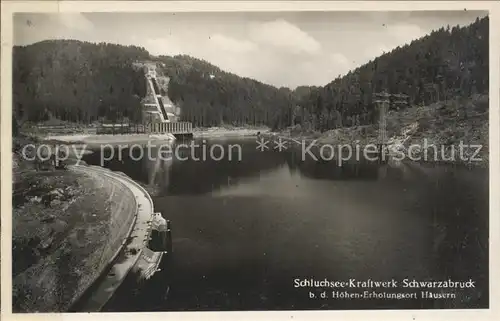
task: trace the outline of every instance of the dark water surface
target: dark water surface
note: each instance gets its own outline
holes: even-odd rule
[[[172,160],[168,161],[143,159],[138,161],[130,159],[128,150],[123,150],[122,161],[115,159],[106,163],[106,167],[124,172],[136,180],[158,188],[160,194],[154,198],[155,209],[172,222],[174,253],[167,267],[156,274],[154,280],[142,288],[125,283],[117,295],[106,307],[107,311],[233,310],[366,309],[373,308],[488,308],[488,170],[470,169],[451,166],[433,166],[410,163],[397,164],[353,163],[339,167],[334,161],[302,160],[299,150],[275,151],[258,152],[254,139],[234,141],[213,141],[209,144],[224,144],[226,157],[221,161]],[[377,292],[396,292],[417,293],[418,299],[368,299],[310,298],[310,292],[318,295],[324,290],[331,296],[332,288],[294,288],[294,279],[312,279],[316,280],[347,281],[352,278],[359,280],[397,280],[400,286],[395,289],[376,289]],[[429,280],[475,281],[475,288],[462,290],[430,289],[434,292],[456,293],[457,299],[428,300],[420,298],[420,289],[403,289],[401,281],[406,278],[422,281]],[[232,160],[228,159],[229,144],[239,144],[242,148],[242,160],[237,162],[238,149],[233,149]],[[85,157],[88,163],[99,164],[100,152]],[[345,288],[336,290],[363,293],[364,289]],[[170,284],[170,291],[166,297],[166,284]]]

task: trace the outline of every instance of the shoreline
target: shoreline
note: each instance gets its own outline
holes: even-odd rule
[[[217,128],[199,129],[195,129],[193,132],[193,138],[231,138],[240,137],[255,136],[258,134],[269,133],[270,129],[265,127],[261,128],[237,128],[231,129],[221,128],[215,127]]]
[[[86,145],[97,146],[103,144],[132,144],[130,143],[143,144],[149,142],[170,142],[174,140],[168,136],[163,137],[159,134],[139,134],[133,133],[131,134],[63,134],[59,135],[55,134],[40,136],[35,136],[42,142],[58,144]],[[219,128],[200,129],[193,129],[193,139],[202,138],[229,138],[255,136],[259,133],[261,134],[270,132],[269,128],[239,128],[231,129]]]
[[[419,154],[411,156],[406,151],[402,153],[404,156],[402,160],[394,159],[393,153],[392,155],[390,149],[395,147],[395,144],[386,144],[386,151],[383,153],[385,157],[382,163],[394,162],[409,163],[413,163],[421,165],[457,166],[460,167],[464,167],[470,169],[476,168],[489,169],[489,161],[487,158],[480,161],[467,161],[462,159],[454,160],[455,161],[449,160],[436,159],[436,157],[431,157],[431,160],[419,159],[412,159],[416,156],[422,158],[423,152]],[[292,136],[290,134],[286,135],[285,132],[271,132],[263,134],[263,136],[269,139],[274,139],[276,138],[284,140],[288,142],[292,141],[296,142],[300,140],[308,146],[315,141],[314,148],[318,149],[326,145],[345,146],[347,145],[354,146],[358,145],[361,150],[370,145],[376,147],[376,143],[360,143],[360,139],[356,139],[349,142],[344,142],[336,141],[333,139],[326,139],[323,137],[319,137],[313,138],[307,135],[300,135],[300,134]],[[376,162],[376,160],[371,160],[372,162]],[[298,144],[294,146],[302,146]],[[379,154],[378,150],[376,153]]]
[[[397,160],[422,164],[465,166],[471,168],[489,168],[489,113],[487,108],[490,97],[486,94],[476,94],[468,98],[466,102],[455,100],[439,101],[429,105],[413,106],[399,110],[389,110],[385,116],[385,124],[382,132],[377,123],[346,127],[341,125],[337,128],[327,130],[323,132],[314,131],[310,123],[296,124],[285,129],[271,133],[271,135],[287,139],[302,140],[309,143],[316,139],[316,145],[354,146],[364,148],[368,145],[379,146],[380,138],[383,133],[385,143],[385,160],[395,155]]]

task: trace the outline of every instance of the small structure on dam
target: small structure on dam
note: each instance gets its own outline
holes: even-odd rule
[[[140,257],[133,269],[139,277],[139,281],[149,280],[154,274],[161,269],[161,266],[164,255],[169,255],[172,251],[172,242],[170,225],[170,221],[166,221],[159,212],[153,214],[153,218],[151,224],[151,234],[148,240],[147,247],[144,248]]]

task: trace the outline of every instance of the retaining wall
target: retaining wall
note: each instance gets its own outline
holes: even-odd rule
[[[122,201],[118,204],[113,204],[116,208],[112,208],[112,212],[110,217],[109,230],[109,240],[106,247],[103,252],[101,260],[98,268],[99,272],[107,266],[114,257],[126,240],[130,232],[131,226],[133,225],[137,212],[137,203],[134,195],[129,188],[122,183],[117,181],[118,183],[114,191],[114,195],[123,195],[118,197]]]
[[[81,281],[75,294],[68,307],[69,308],[82,298],[88,289],[101,277],[102,273],[107,270],[121,251],[129,236],[134,226],[139,208],[134,193],[126,185],[117,179],[112,177],[120,174],[95,166],[86,166],[84,167],[74,167],[77,171],[88,172],[97,172],[98,175],[105,176],[105,180],[114,180],[114,188],[110,199],[112,203],[110,207],[111,212],[110,217],[108,235],[108,240],[100,254],[99,262],[95,267],[94,273]]]

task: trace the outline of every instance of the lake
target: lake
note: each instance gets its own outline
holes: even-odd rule
[[[353,309],[488,308],[488,237],[489,189],[488,170],[447,165],[427,165],[410,162],[395,164],[380,164],[376,162],[348,162],[339,167],[336,161],[301,160],[301,152],[295,148],[279,151],[270,146],[269,150],[259,151],[254,138],[245,139],[198,142],[208,148],[219,144],[217,156],[224,150],[225,156],[219,161],[207,157],[204,161],[202,147],[196,150],[199,160],[188,157],[191,153],[185,148],[170,160],[139,158],[140,150],[123,150],[122,160],[114,158],[103,165],[108,168],[124,172],[137,181],[155,188],[159,192],[154,197],[155,210],[172,222],[174,253],[165,268],[156,274],[153,281],[140,288],[129,282],[120,288],[115,298],[107,304],[105,311],[183,311]],[[457,298],[436,300],[421,298],[421,289],[402,287],[404,279],[420,281],[474,281],[474,287],[465,289],[429,289],[434,292],[453,292]],[[384,289],[295,287],[297,280],[338,281],[358,280],[397,281],[399,287]],[[346,298],[332,297],[334,291],[363,294],[364,290],[391,293],[414,293],[419,297],[407,299]],[[101,153],[97,152],[83,158],[88,164],[99,164]],[[329,297],[321,299],[322,291]],[[166,296],[167,283],[171,289]]]

